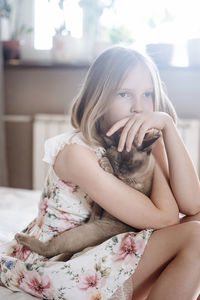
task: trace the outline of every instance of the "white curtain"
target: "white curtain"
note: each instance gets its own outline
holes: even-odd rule
[[[7,169],[6,147],[6,145],[5,128],[3,119],[4,113],[4,93],[3,89],[4,85],[3,80],[3,63],[2,48],[1,35],[0,38],[0,186],[8,186]],[[1,32],[1,21],[0,23],[0,34]]]

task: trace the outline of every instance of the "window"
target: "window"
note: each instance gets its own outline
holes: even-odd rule
[[[78,4],[79,0],[66,0],[64,3],[64,9],[62,12],[59,8],[58,4],[58,0],[35,0],[35,28],[34,47],[39,50],[47,50],[52,48],[52,38],[55,33],[55,29],[57,29],[65,22],[67,29],[71,32],[72,36],[77,37],[82,37],[82,10]]]
[[[141,0],[137,1],[129,0],[115,0],[112,8],[104,10],[100,18],[100,23],[103,30],[102,39],[108,39],[110,32],[114,28],[118,30],[125,28],[132,37],[133,43],[137,48],[144,48],[146,44],[160,42],[169,43],[173,43],[175,47],[174,64],[179,65],[187,65],[187,59],[186,51],[187,47],[187,40],[190,38],[200,38],[199,0],[182,1],[176,0]],[[55,28],[59,27],[64,20],[68,30],[70,30],[72,36],[77,37],[82,37],[82,10],[79,4],[79,0],[66,0],[64,3],[64,11],[62,14],[58,7],[58,0],[35,0],[35,48],[40,49],[51,49],[52,45],[52,37],[55,33]],[[107,2],[105,0],[101,2]]]

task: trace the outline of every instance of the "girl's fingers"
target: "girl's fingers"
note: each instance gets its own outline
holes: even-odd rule
[[[138,146],[140,146],[141,145],[145,135],[149,128],[147,125],[148,124],[143,124],[140,128],[138,134]]]
[[[126,124],[120,136],[118,147],[118,151],[120,152],[123,151],[125,143],[126,143],[128,133],[131,127],[134,125],[135,121],[134,119],[129,119],[129,120]]]
[[[118,146],[118,151],[123,151],[125,143],[126,145],[126,150],[129,151],[130,151],[132,146],[133,140],[135,139],[136,133],[138,137],[138,134],[139,130],[144,120],[141,120],[141,116],[137,115],[137,116],[130,118],[131,117],[127,117],[118,121],[110,128],[106,134],[107,136],[111,136],[113,134],[118,130],[121,128],[123,128],[120,138]]]
[[[132,144],[136,136],[136,133],[138,137],[138,134],[137,134],[140,129],[141,126],[143,122],[143,120],[137,120],[133,125],[131,129],[129,131],[126,141],[126,150],[129,152],[131,150]]]
[[[111,136],[113,134],[119,129],[125,126],[128,121],[129,121],[129,117],[125,117],[127,118],[122,119],[117,122],[110,128],[106,134],[107,136]]]

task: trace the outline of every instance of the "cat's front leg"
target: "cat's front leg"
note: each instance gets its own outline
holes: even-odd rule
[[[101,158],[99,162],[102,169],[109,173],[113,174],[113,169],[108,158],[105,156]]]
[[[21,244],[27,247],[31,250],[41,255],[46,257],[50,257],[52,256],[49,250],[50,249],[49,244],[50,241],[45,242],[41,242],[41,241],[32,236],[17,233],[15,236],[16,241]]]

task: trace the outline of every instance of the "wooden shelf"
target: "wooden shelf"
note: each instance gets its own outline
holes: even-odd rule
[[[37,61],[39,62],[33,61],[31,61],[23,62],[19,60],[13,59],[4,63],[4,68],[9,69],[7,68],[18,69],[31,69],[36,68],[36,69],[40,68],[59,69],[87,69],[89,68],[89,64],[85,63],[76,63],[78,64],[72,63],[73,64],[67,63],[63,63],[49,62],[45,62]]]
[[[20,69],[35,68],[41,68],[60,69],[87,69],[91,66],[90,65],[89,63],[63,63],[39,61],[28,61],[24,62],[16,59],[12,59],[4,63],[4,67],[7,68],[16,68]],[[167,65],[159,65],[158,68],[162,70],[164,69],[175,70],[181,70],[179,71],[186,70],[195,70],[199,71],[200,69],[200,65],[196,65],[192,66],[189,65],[187,66]]]

